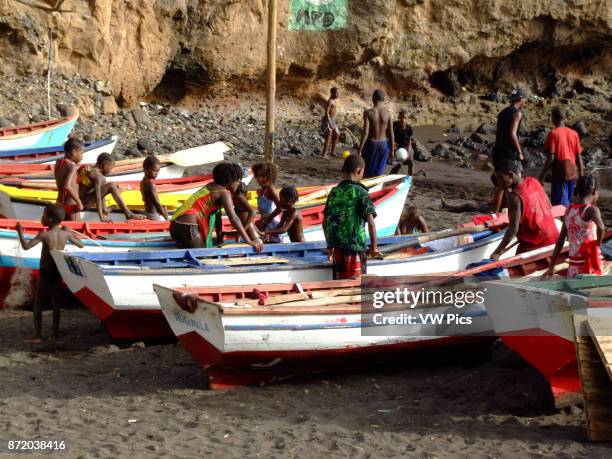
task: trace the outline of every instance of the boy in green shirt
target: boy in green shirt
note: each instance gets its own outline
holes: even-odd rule
[[[328,197],[324,213],[323,227],[328,248],[333,258],[333,279],[355,279],[366,273],[366,256],[378,256],[375,220],[376,214],[374,206],[367,189],[359,181],[363,178],[365,163],[361,156],[351,155],[346,158],[342,169],[343,181],[331,190]],[[364,225],[367,221],[371,247],[367,249]]]

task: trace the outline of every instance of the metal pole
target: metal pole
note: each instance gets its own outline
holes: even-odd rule
[[[49,47],[48,66],[47,89],[47,98],[48,118],[50,121],[51,117],[51,99],[50,95],[51,87],[51,74],[53,55],[52,57],[53,49],[53,33],[52,29],[49,29]]]
[[[266,116],[266,124],[264,150],[264,156],[266,161],[274,162],[275,125],[276,103],[275,105],[276,83],[276,33],[277,11],[277,0],[268,0],[268,28],[267,51],[267,93]]]

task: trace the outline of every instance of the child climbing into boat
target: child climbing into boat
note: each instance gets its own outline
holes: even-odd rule
[[[375,208],[366,188],[359,181],[363,179],[365,164],[364,159],[358,155],[350,155],[345,159],[342,169],[343,181],[330,191],[324,212],[323,227],[328,249],[333,263],[333,279],[356,279],[367,272],[366,256],[379,256],[377,245],[375,218],[376,214]],[[370,246],[368,250],[366,243],[366,236],[364,225],[367,221],[370,240]]]
[[[577,180],[574,192],[574,201],[569,207],[566,212],[563,225],[552,256],[550,266],[545,276],[553,275],[557,259],[567,238],[569,242],[569,266],[566,277],[574,277],[579,274],[591,274],[602,275],[603,267],[600,245],[601,245],[605,228],[600,211],[595,205],[598,198],[598,184],[596,178],[591,175],[584,175]]]
[[[257,196],[258,210],[261,216],[257,226],[258,230],[262,232],[275,229],[280,224],[280,215],[282,211],[280,208],[280,201],[277,193],[274,187],[277,177],[278,169],[275,164],[268,162],[255,164],[252,168],[253,174],[260,187],[257,191]],[[280,237],[276,235],[269,238],[271,242],[280,242]]]
[[[84,150],[83,142],[77,139],[69,138],[64,145],[65,157],[56,161],[54,169],[54,175],[58,192],[57,198],[57,202],[63,209],[65,213],[65,220],[75,221],[79,219],[79,214],[84,208],[79,195],[79,189],[77,181],[77,174],[78,164],[82,161]]]
[[[421,233],[428,233],[429,231],[427,224],[424,218],[421,214],[420,209],[413,205],[410,205],[402,215],[396,231],[396,235],[407,235]]]
[[[42,342],[42,307],[51,303],[53,310],[53,336],[57,337],[59,333],[60,309],[58,293],[62,291],[59,287],[61,276],[50,253],[51,250],[64,250],[67,241],[80,248],[84,248],[82,242],[76,237],[72,231],[64,227],[60,227],[60,223],[65,219],[65,212],[63,207],[58,204],[50,204],[45,207],[40,223],[48,228],[39,232],[35,237],[29,240],[25,239],[21,223],[17,223],[16,228],[22,248],[27,251],[42,242],[39,272],[39,278],[36,286],[33,311],[34,325],[34,337],[30,342],[38,343]]]
[[[287,233],[291,242],[305,242],[303,230],[303,221],[301,213],[295,206],[299,199],[298,191],[292,185],[281,189],[279,194],[280,202],[280,207],[282,210],[281,219],[277,228],[265,231],[265,235],[279,235]]]
[[[225,162],[216,165],[213,170],[213,182],[203,187],[186,200],[173,214],[170,225],[170,235],[180,249],[207,247],[213,247],[213,231],[216,227],[216,221],[220,216],[220,211],[223,207],[232,225],[238,232],[241,238],[254,248],[259,254],[263,248],[263,241],[259,238],[252,239],[247,233],[235,211],[232,195],[238,187],[242,179],[242,169],[231,163]]]
[[[140,190],[145,207],[145,215],[147,219],[155,221],[168,220],[167,209],[161,205],[155,184],[155,180],[159,173],[161,164],[158,158],[152,155],[148,155],[143,162],[144,176],[140,184]]]
[[[111,173],[115,165],[115,161],[109,153],[101,153],[98,157],[94,167],[86,165],[79,168],[77,174],[77,179],[79,186],[79,195],[84,208],[86,209],[95,205],[101,222],[112,222],[105,204],[104,199],[107,195],[111,195],[124,214],[127,220],[131,219],[140,220],[145,219],[145,216],[132,213],[123,200],[119,189],[116,184],[106,181],[106,177]]]
[[[249,203],[247,197],[247,186],[241,182],[238,186],[236,190],[232,195],[232,199],[234,204],[234,209],[243,226],[252,240],[256,239],[261,237],[261,236],[254,223],[256,216],[256,212]],[[223,231],[222,224],[222,219],[218,218],[216,221],[216,226],[215,230],[217,235],[217,244],[222,245],[224,241],[225,237],[235,237],[238,243],[240,236],[239,231]]]

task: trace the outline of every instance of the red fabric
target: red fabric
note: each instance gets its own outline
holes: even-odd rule
[[[572,277],[578,274],[588,274],[603,275],[603,264],[600,247],[597,240],[590,240],[582,243],[582,244],[577,255],[569,258],[570,266],[568,272]]]
[[[576,131],[565,126],[556,128],[549,132],[545,145],[545,150],[550,154],[554,155],[557,160],[561,161],[566,160],[571,161],[575,166],[577,155],[582,152],[579,136]]]
[[[78,204],[63,204],[62,206],[65,212],[66,216],[67,217],[74,214],[79,213],[79,209],[77,205]]]
[[[479,215],[472,217],[472,223],[477,226],[481,225],[485,223],[494,219],[493,215],[488,214],[490,215]]]
[[[519,242],[517,253],[520,253],[555,243],[558,237],[559,233],[554,219],[550,202],[542,186],[538,180],[532,177],[527,177],[514,190],[522,202],[522,211],[517,238]]]
[[[362,264],[364,269],[365,267],[365,254],[360,252],[356,252],[336,247],[337,248],[333,248],[333,269],[334,279],[358,279],[362,274]],[[365,274],[365,269],[363,270]]]

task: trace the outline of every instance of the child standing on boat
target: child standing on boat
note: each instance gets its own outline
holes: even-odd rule
[[[260,238],[254,239],[250,238],[235,212],[232,196],[242,180],[242,170],[231,163],[224,162],[216,165],[213,170],[213,182],[203,187],[186,200],[174,213],[171,220],[170,229],[171,238],[175,241],[178,247],[183,249],[207,247],[213,247],[213,231],[216,226],[216,219],[220,217],[220,210],[223,208],[231,223],[241,237],[259,253],[263,248],[263,243]]]
[[[17,223],[16,228],[22,248],[27,251],[42,242],[39,274],[39,278],[36,286],[33,311],[35,332],[32,342],[42,342],[42,307],[50,302],[53,309],[53,336],[57,337],[59,332],[60,310],[58,299],[58,293],[62,291],[59,287],[61,280],[61,276],[50,253],[51,250],[64,250],[67,241],[80,248],[84,248],[82,242],[68,229],[59,226],[65,215],[64,209],[58,204],[50,204],[45,207],[41,222],[48,229],[38,233],[35,237],[29,240],[25,239],[22,225]]]
[[[291,242],[305,242],[303,230],[303,221],[301,213],[295,206],[300,197],[295,187],[290,186],[282,188],[279,194],[280,202],[280,207],[282,210],[281,220],[277,228],[265,231],[265,235],[279,235],[287,233]]]
[[[367,189],[359,181],[363,179],[365,163],[362,157],[357,155],[350,155],[345,159],[342,170],[343,181],[330,191],[324,212],[323,227],[328,249],[331,253],[333,264],[333,279],[354,279],[358,278],[367,271],[366,256],[378,256],[375,219],[376,213],[374,206]],[[370,239],[370,249],[366,244],[366,235],[364,226],[367,222]]]
[[[65,213],[65,220],[78,220],[80,211],[84,210],[79,194],[79,189],[77,181],[77,176],[78,164],[82,161],[84,150],[83,142],[74,138],[70,138],[66,142],[64,146],[65,157],[56,161],[54,171],[54,175],[58,192],[57,198],[57,202],[63,209]]]
[[[144,176],[140,184],[140,191],[145,207],[145,216],[150,220],[157,221],[168,220],[168,216],[166,208],[161,205],[155,184],[155,180],[159,173],[161,164],[158,158],[152,155],[148,155],[143,162]]]
[[[281,213],[279,197],[274,187],[277,178],[278,170],[276,165],[269,162],[255,164],[252,168],[254,176],[260,187],[257,191],[257,198],[258,208],[261,218],[257,225],[258,229],[262,232],[276,229],[280,222],[280,215]],[[280,242],[280,237],[276,235],[270,237],[270,242]]]
[[[546,275],[550,276],[554,274],[554,267],[567,237],[569,241],[569,265],[567,276],[574,277],[579,274],[591,274],[602,275],[603,267],[600,246],[605,228],[600,211],[595,205],[598,197],[598,184],[594,176],[584,175],[577,180],[574,192],[574,200],[566,212],[563,225],[551,259],[551,263]]]

